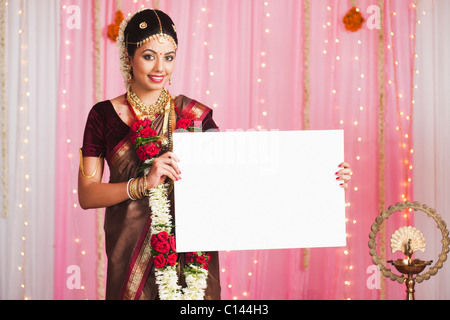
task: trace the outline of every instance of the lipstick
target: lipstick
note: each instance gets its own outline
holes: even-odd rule
[[[152,81],[156,83],[160,83],[163,82],[165,77],[163,76],[149,75],[149,77]]]

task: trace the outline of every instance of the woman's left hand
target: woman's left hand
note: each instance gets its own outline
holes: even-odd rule
[[[347,190],[348,188],[348,183],[351,179],[352,173],[352,171],[349,164],[345,162],[339,165],[339,168],[343,168],[337,172],[336,173],[337,178],[335,179],[337,180],[341,182],[343,182],[339,185],[344,189]]]

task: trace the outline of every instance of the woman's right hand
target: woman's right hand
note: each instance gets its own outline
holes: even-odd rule
[[[147,177],[147,184],[148,188],[152,188],[156,187],[161,184],[165,181],[167,177],[171,179],[175,182],[181,179],[180,175],[181,173],[177,163],[180,162],[179,158],[175,154],[171,152],[167,152],[161,156],[154,159],[151,169]]]

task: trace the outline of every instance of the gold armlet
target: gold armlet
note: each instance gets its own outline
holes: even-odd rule
[[[100,163],[101,155],[98,157],[96,166],[94,171],[92,175],[87,175],[84,173],[84,169],[83,158],[82,150],[80,147],[80,171],[81,173],[84,177],[89,179],[94,177],[96,174]]]

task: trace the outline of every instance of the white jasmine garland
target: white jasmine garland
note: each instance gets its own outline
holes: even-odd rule
[[[178,275],[176,270],[176,266],[166,266],[161,269],[155,269],[156,283],[158,286],[159,296],[161,300],[203,300],[207,284],[208,270],[193,264],[189,264],[183,269],[186,280],[186,288],[182,288],[178,284]],[[152,236],[164,231],[170,235],[172,230],[172,218],[170,214],[170,202],[168,199],[169,184],[162,184],[150,190],[149,201],[149,205],[152,210],[151,234]]]

